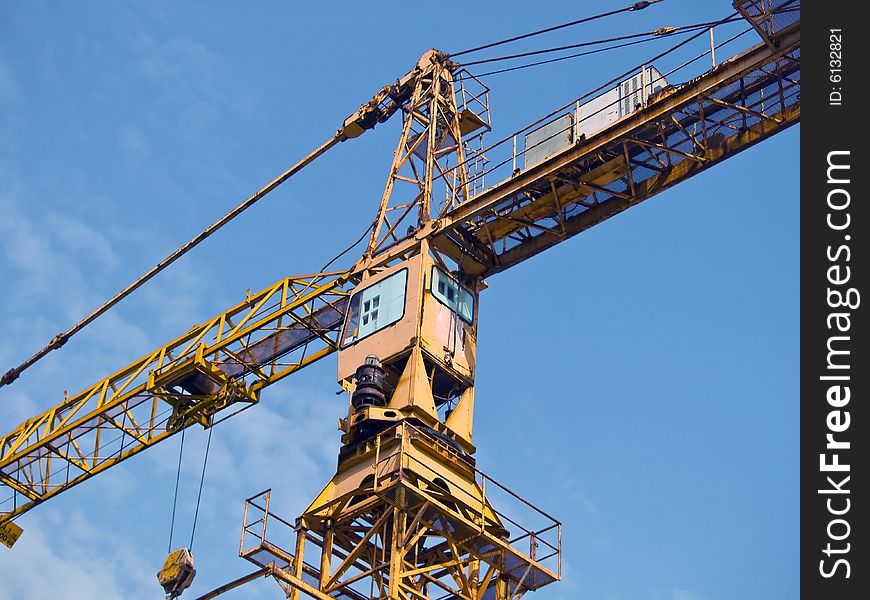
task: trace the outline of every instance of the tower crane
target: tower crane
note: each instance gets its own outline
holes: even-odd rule
[[[247,499],[241,555],[277,580],[289,597],[365,599],[451,597],[508,600],[561,578],[560,523],[477,469],[473,425],[479,299],[488,279],[788,128],[800,119],[800,23],[795,1],[735,0],[733,5],[761,39],[757,45],[678,85],[647,63],[624,75],[598,96],[569,104],[520,132],[524,137],[511,136],[487,148],[481,140],[491,128],[487,87],[449,54],[431,49],[403,76],[346,119],[333,137],[298,164],[300,169],[337,143],[353,138],[399,112],[403,127],[363,254],[351,268],[284,278],[45,411],[0,437],[0,501],[0,526],[8,537],[21,532],[13,520],[36,506],[191,426],[210,427],[259,402],[265,388],[336,352],[338,383],[348,395],[348,412],[341,418],[342,442],[336,473],[293,525],[270,512],[268,491]],[[498,183],[486,185],[494,149],[513,143],[514,150],[501,164],[510,170]],[[270,542],[266,525],[292,529],[296,545],[287,549]],[[527,526],[490,499],[502,492],[535,522]],[[190,584],[188,575],[162,580],[172,598]],[[11,383],[21,372],[13,369],[3,383]]]

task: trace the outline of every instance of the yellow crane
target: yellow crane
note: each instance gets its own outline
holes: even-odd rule
[[[427,598],[437,590],[457,598],[515,598],[561,578],[560,523],[478,470],[472,438],[479,296],[491,277],[675,185],[800,121],[800,21],[792,2],[735,1],[735,7],[761,37],[760,43],[677,86],[650,64],[628,72],[598,96],[566,105],[515,135],[484,147],[483,136],[491,129],[487,86],[448,54],[431,49],[403,76],[346,119],[331,139],[252,198],[258,199],[328,149],[401,112],[403,128],[363,256],[349,269],[284,278],[54,406],[0,437],[0,492],[12,498],[0,514],[0,528],[10,540],[19,533],[13,518],[194,424],[207,428],[257,403],[264,388],[335,352],[338,356],[338,381],[349,397],[337,473],[293,525],[270,512],[268,491],[248,499],[241,554],[279,582],[291,598]],[[172,598],[189,585],[193,560],[181,551],[170,555],[162,582]],[[266,523],[292,529],[296,546],[284,549],[269,541]],[[494,148],[506,148],[506,176],[491,186]],[[508,513],[491,502],[492,494],[505,494],[516,507]],[[515,521],[514,511],[530,511],[536,526]]]

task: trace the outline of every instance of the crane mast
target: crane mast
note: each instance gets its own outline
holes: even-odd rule
[[[241,555],[272,574],[290,597],[367,599],[441,596],[508,600],[558,580],[561,575],[560,524],[516,495],[507,495],[514,502],[496,507],[490,498],[500,488],[476,468],[472,438],[479,291],[485,287],[481,276],[467,276],[413,233],[468,199],[467,134],[487,128],[485,109],[478,113],[458,103],[453,76],[456,67],[441,53],[431,49],[420,59],[416,88],[405,111],[403,128],[365,257],[376,257],[407,240],[415,240],[387,263],[365,268],[350,297],[339,338],[337,382],[349,393],[348,414],[339,422],[343,433],[336,473],[289,530],[284,520],[284,537],[296,539],[281,544],[282,523],[268,509],[269,491],[248,500]],[[447,173],[451,155],[459,172],[437,192],[436,175]],[[518,515],[524,507],[538,519],[524,523]]]
[[[192,425],[210,426],[258,402],[265,387],[332,353],[337,353],[337,380],[348,396],[348,412],[340,421],[342,444],[335,475],[293,524],[273,514],[268,490],[247,500],[240,554],[277,580],[290,598],[428,598],[436,591],[449,597],[509,600],[561,578],[561,527],[559,522],[478,470],[473,439],[474,389],[479,298],[487,279],[681,182],[800,121],[800,20],[773,23],[769,9],[751,0],[734,4],[762,37],[762,42],[682,85],[653,94],[644,87],[636,110],[592,135],[583,136],[539,162],[514,169],[501,181],[486,188],[482,168],[487,159],[481,139],[490,129],[488,88],[439,50],[428,50],[406,76],[386,87],[344,123],[339,133],[352,138],[399,111],[403,117],[401,133],[364,254],[351,269],[285,278],[75,395],[0,438],[0,488],[14,499],[0,511],[0,524]],[[581,121],[579,103],[571,122]]]

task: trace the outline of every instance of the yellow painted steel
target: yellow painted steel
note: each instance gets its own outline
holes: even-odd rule
[[[584,143],[572,145],[537,165],[521,171],[471,197],[442,216],[423,223],[408,236],[397,240],[382,252],[362,258],[355,267],[356,272],[398,262],[424,240],[436,251],[457,263],[467,275],[487,277],[500,272],[599,223],[616,214],[683,181],[800,121],[800,21],[772,35],[775,45],[760,44],[731,59],[597,133]]]
[[[11,521],[0,524],[0,542],[9,548],[11,548],[19,538],[23,532],[23,529],[14,522]]]
[[[476,469],[471,458],[423,430],[404,422],[367,441],[353,461],[346,462],[314,502],[293,524],[270,511],[268,490],[247,500],[239,554],[258,566],[287,565],[274,576],[288,597],[306,596],[323,599],[370,600],[377,598],[452,598],[510,600],[560,580],[561,576],[561,523]]]
[[[212,425],[217,415],[231,406],[256,404],[261,389],[328,355],[337,349],[337,332],[342,320],[349,274],[345,271],[285,278],[170,342],[41,414],[31,418],[0,439],[0,500],[6,500],[0,515],[0,524],[11,518],[193,424]]]
[[[168,600],[180,596],[182,592],[190,586],[196,574],[193,557],[188,548],[182,547],[170,553],[165,560],[160,570],[157,574],[158,583],[164,588]]]
[[[455,262],[468,275],[478,278],[498,273],[618,213],[789,127],[800,120],[799,23],[770,37],[774,43],[757,45],[591,137],[496,185],[472,195],[473,182],[462,183],[469,195],[456,197],[456,205],[439,214],[427,193],[401,210],[413,215],[415,206],[426,212],[417,227],[381,246],[379,235],[369,252],[350,271],[284,279],[64,401],[0,437],[0,524],[86,479],[196,423],[207,426],[227,407],[256,403],[263,388],[335,351],[349,289],[365,274],[400,262],[417,253],[424,242],[440,255]],[[758,89],[776,88],[760,107],[752,102]],[[406,77],[402,89],[409,98],[416,87]]]

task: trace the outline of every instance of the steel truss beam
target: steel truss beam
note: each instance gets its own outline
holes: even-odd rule
[[[292,525],[274,514],[269,508],[270,492],[264,492],[247,500],[239,555],[262,568],[269,567],[290,599],[297,600],[301,594],[318,599],[371,600],[380,599],[411,600],[441,597],[469,600],[516,600],[526,593],[559,580],[561,568],[560,524],[514,495],[512,504],[503,507],[506,513],[514,512],[519,502],[536,512],[538,526],[530,529],[492,508],[481,482],[476,500],[455,491],[464,484],[425,475],[424,463],[416,463],[405,442],[424,443],[422,431],[402,425],[390,436],[403,438],[400,454],[392,454],[374,465],[377,472],[389,465],[379,482],[365,484],[323,506],[311,508]],[[456,471],[444,465],[434,471],[444,474]],[[295,536],[294,552],[284,549]],[[440,460],[446,464],[458,460],[445,455]],[[498,486],[490,479],[489,490]]]
[[[545,161],[483,191],[380,255],[357,264],[357,270],[390,264],[426,239],[432,248],[447,255],[468,274],[487,276],[498,273],[660,192],[797,123],[800,118],[800,21],[771,34],[774,45],[761,43],[601,131],[579,145],[570,146]]]
[[[485,85],[478,98],[461,88],[459,98],[446,92],[428,94],[439,101],[411,109],[397,160],[407,160],[394,169],[380,215],[383,226],[370,243],[373,250],[350,271],[286,278],[239,304],[26,422],[0,438],[0,524],[195,423],[209,426],[257,402],[260,390],[335,351],[349,289],[363,271],[391,264],[417,252],[424,241],[470,275],[493,275],[545,250],[787,128],[800,120],[800,21],[781,29],[770,26],[769,11],[756,13],[758,2],[738,2],[763,29],[765,42],[733,58],[616,123],[585,141],[468,198],[484,182],[463,170],[469,158],[485,166],[484,154],[450,144],[444,132],[489,126]],[[400,91],[380,94],[393,112],[415,94],[410,73]],[[424,145],[410,134],[412,120],[426,133],[425,146],[436,150],[417,156],[429,164],[420,172],[409,168],[416,151]],[[393,182],[402,182],[415,190],[412,197],[389,205]],[[437,177],[449,183],[443,207],[434,206],[432,180]],[[455,174],[437,162],[451,153],[463,160]],[[426,127],[432,106],[444,121],[442,129]],[[420,209],[409,234],[398,225],[414,213],[413,207]],[[411,172],[398,173],[406,165]]]
[[[431,49],[421,59],[412,94],[403,109],[403,126],[382,197],[378,209],[365,255],[371,257],[391,247],[437,215],[441,215],[470,198],[468,162],[473,167],[477,152],[468,144],[489,128],[488,88],[469,75],[455,79],[456,65],[440,52]],[[478,94],[473,94],[468,86],[472,83],[478,84]],[[451,157],[456,167],[448,168]]]
[[[186,333],[43,413],[26,421],[0,439],[0,523],[13,517],[194,424],[210,427],[231,406],[240,411],[258,401],[260,390],[336,350],[338,333],[343,318],[346,296],[352,280],[345,271],[283,279]]]

